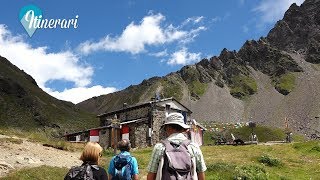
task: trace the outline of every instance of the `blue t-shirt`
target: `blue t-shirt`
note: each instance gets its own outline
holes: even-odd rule
[[[138,168],[138,164],[136,158],[131,156],[131,161],[130,161],[132,168],[131,176],[136,175],[134,174],[139,174]],[[114,161],[115,155],[110,162],[108,170],[108,173],[113,176],[115,176],[115,172]],[[125,155],[130,155],[130,153],[126,151],[121,151],[120,154]]]

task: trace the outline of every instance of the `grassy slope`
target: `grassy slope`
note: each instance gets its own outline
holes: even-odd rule
[[[317,179],[320,172],[320,143],[317,141],[311,141],[309,142],[288,144],[274,145],[270,146],[262,145],[236,146],[201,146],[208,169],[206,172],[206,179],[232,179],[236,177],[255,179]],[[49,167],[43,166],[39,168],[24,169],[14,172],[4,179],[62,179],[67,171],[67,169],[63,168]],[[150,148],[135,150],[131,153],[137,158],[139,164],[140,178],[145,179],[147,172],[147,167],[152,149]],[[277,159],[280,163],[280,165],[270,165],[259,162],[260,157],[269,157],[272,159]],[[109,152],[105,154],[102,164],[107,170],[108,164],[113,154]]]
[[[287,73],[283,75],[279,77],[277,77],[279,78],[273,81],[275,82],[273,82],[276,89],[277,90],[283,94],[288,94],[294,89],[295,85],[296,74],[292,73]]]
[[[0,109],[0,129],[14,128],[18,128],[26,130],[32,130],[55,124],[59,126],[63,129],[81,129],[98,125],[98,121],[94,115],[83,111],[75,107],[75,105],[69,102],[61,101],[54,98],[46,93],[36,85],[32,83],[33,79],[4,58],[0,57],[0,76],[4,81],[13,83],[23,89],[27,93],[19,97],[17,94],[4,93],[0,93],[0,100],[1,104]],[[35,115],[39,116],[40,121],[35,121]],[[44,123],[42,125],[38,122]]]
[[[230,92],[231,95],[237,98],[239,98],[241,99],[245,97],[253,94],[257,92],[257,85],[256,81],[252,77],[248,76],[239,75],[232,78],[232,82],[234,82],[229,86],[231,87]]]

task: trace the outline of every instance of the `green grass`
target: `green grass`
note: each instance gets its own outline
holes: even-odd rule
[[[202,96],[205,92],[207,88],[208,84],[206,83],[202,83],[198,80],[194,80],[196,81],[192,81],[188,86],[189,90],[191,93],[192,95],[193,93],[199,96]]]
[[[225,136],[227,140],[231,140],[231,133],[233,133],[236,138],[239,138],[245,141],[249,141],[249,137],[251,133],[252,129],[247,126],[243,126],[245,127],[236,128],[238,129],[234,128],[227,127],[227,129],[223,132],[218,132],[206,131],[204,134],[204,143],[207,145],[214,145],[214,141],[210,138],[212,137],[221,134]],[[284,141],[286,136],[284,130],[280,129],[267,127],[263,126],[258,126],[254,128],[254,131],[258,138],[259,142],[276,141]],[[293,138],[294,141],[300,140],[304,140],[304,138],[300,135],[295,135]]]
[[[41,167],[29,168],[25,168],[10,174],[9,176],[1,178],[0,179],[5,180],[34,180],[38,179],[45,180],[59,180],[63,179],[68,170],[67,168],[63,168],[44,166],[39,166]]]
[[[22,144],[23,142],[23,140],[22,139],[12,138],[1,138],[0,141],[0,145],[2,143],[6,143],[4,142],[8,143],[9,142],[15,144]]]
[[[161,81],[161,85],[163,86],[162,92],[165,99],[166,98],[173,97],[179,101],[180,100],[181,100],[183,95],[182,88],[179,82],[178,81],[174,81],[170,79],[165,79]]]
[[[43,90],[38,87],[32,77],[26,74],[6,60],[1,57],[0,60],[0,70],[1,84],[3,87],[0,99],[0,128],[13,128],[18,127],[26,131],[30,130],[34,131],[39,128],[50,127],[57,130],[60,129],[71,129],[78,130],[86,128],[96,127],[99,123],[98,119],[94,115],[80,109],[70,102],[60,101],[44,92]],[[60,132],[55,134],[60,134]]]
[[[52,139],[47,137],[50,136],[46,134],[46,132],[41,130],[37,131],[33,131],[23,130],[19,128],[0,128],[0,134],[4,134],[10,136],[16,136],[20,138],[26,138],[32,141],[42,142],[46,142],[52,140]]]
[[[286,95],[290,93],[294,88],[295,87],[295,83],[296,75],[293,73],[287,73],[279,77],[279,79],[274,80],[276,90],[282,94]]]
[[[220,180],[227,179],[231,179],[233,178],[233,174],[235,174],[235,169],[237,166],[235,165],[221,162],[217,162],[215,163],[207,164],[207,170],[208,172],[212,172],[209,176],[207,173],[206,178],[209,179],[222,179]]]
[[[50,140],[52,141],[48,141],[42,145],[45,145],[43,146],[51,147],[62,150],[71,151],[71,152],[80,151],[83,149],[85,144],[83,143],[72,143],[61,140],[57,141],[59,140]]]
[[[239,75],[232,78],[231,81],[232,82],[230,86],[230,94],[235,97],[241,99],[253,94],[257,92],[257,84],[255,80],[252,77],[248,76]]]
[[[203,146],[201,147],[207,166],[206,179],[219,179],[223,180],[242,179],[290,179],[294,180],[299,179],[319,179],[320,167],[320,154],[318,150],[319,146],[319,141],[310,141],[308,142],[304,142],[288,144],[282,144],[269,146],[263,145],[231,146]],[[24,169],[12,172],[9,176],[3,179],[63,179],[64,175],[67,173],[68,169],[44,166],[38,168]],[[140,179],[146,179],[147,171],[147,166],[150,159],[152,148],[145,148],[132,150],[132,154],[137,158],[139,166],[140,175]],[[104,154],[102,165],[106,170],[113,155],[111,150]],[[279,166],[276,162],[277,160],[280,165]],[[270,165],[267,163],[271,161]]]
[[[293,144],[292,147],[297,150],[303,153],[310,154],[319,154],[320,152],[320,142],[318,141],[310,141],[302,143],[301,142]]]
[[[46,132],[41,130],[42,131],[27,131],[19,129],[11,128],[7,128],[9,129],[0,129],[0,134],[4,134],[10,136],[15,136],[19,138],[5,138],[0,139],[0,143],[3,142],[9,142],[17,144],[20,144],[24,141],[20,138],[24,138],[28,140],[28,141],[37,142],[49,147],[52,147],[58,149],[70,151],[79,151],[83,149],[84,145],[85,144],[79,143],[73,143],[67,142],[62,139],[54,138]]]

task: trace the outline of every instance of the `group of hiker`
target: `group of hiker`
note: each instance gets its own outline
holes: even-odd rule
[[[189,125],[185,124],[183,115],[180,113],[171,113],[166,118],[165,122],[161,127],[166,131],[167,138],[160,143],[157,143],[154,147],[147,169],[148,171],[147,180],[183,180],[187,179],[200,180],[205,180],[205,175],[206,167],[202,153],[198,145],[190,141],[186,136],[186,132],[189,128]],[[121,152],[112,158],[109,164],[108,171],[108,175],[104,168],[98,165],[99,159],[102,155],[102,148],[98,143],[90,142],[86,145],[80,158],[84,163],[80,166],[76,166],[70,169],[64,179],[67,180],[79,179],[92,180],[135,180],[139,179],[138,160],[130,154],[130,142],[126,138],[118,142],[118,148]]]

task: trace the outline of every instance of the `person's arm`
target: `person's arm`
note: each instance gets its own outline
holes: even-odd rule
[[[133,175],[133,180],[138,180],[139,178],[138,179],[138,174],[134,174],[136,175]]]
[[[199,180],[205,180],[205,173],[203,172],[199,172],[197,173],[198,179]]]
[[[205,164],[204,158],[203,157],[202,152],[198,145],[197,145],[193,143],[189,144],[191,145],[191,149],[195,157],[196,171],[197,175],[199,180],[205,180],[205,172],[207,168]]]
[[[138,180],[139,169],[138,168],[138,163],[135,157],[132,157],[132,168],[133,166],[132,172],[133,176],[132,174],[132,179],[134,180]]]
[[[147,168],[148,170],[147,180],[155,180],[157,176],[157,172],[158,170],[161,157],[163,156],[164,146],[162,143],[159,143],[155,145],[153,151]]]
[[[112,179],[112,175],[113,175],[115,171],[114,162],[113,164],[114,157],[113,157],[110,162],[109,165],[108,172],[108,176],[109,178],[107,179],[111,180]]]
[[[147,180],[155,180],[156,178],[156,173],[149,172],[147,176]]]

